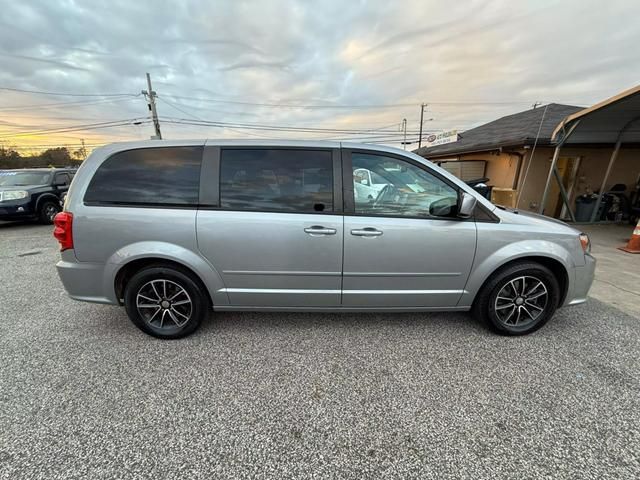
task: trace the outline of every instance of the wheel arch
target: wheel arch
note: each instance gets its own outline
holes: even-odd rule
[[[141,242],[123,248],[114,254],[106,263],[105,276],[105,291],[113,292],[114,299],[118,304],[122,304],[123,293],[127,282],[136,272],[143,268],[154,265],[165,265],[182,271],[192,276],[200,283],[207,295],[212,305],[227,305],[228,301],[221,278],[212,266],[201,257],[193,252],[183,247],[162,242]]]
[[[128,282],[136,273],[145,268],[152,267],[168,267],[182,272],[196,280],[206,294],[211,306],[213,305],[213,299],[203,280],[195,271],[181,263],[175,261],[162,258],[150,257],[144,257],[130,262],[122,266],[117,272],[114,281],[114,287],[119,304],[124,296],[124,290]]]
[[[37,212],[39,211],[41,204],[45,201],[50,200],[58,204],[59,204],[60,200],[57,196],[51,193],[42,193],[44,194],[40,194],[36,200],[34,211]]]
[[[520,248],[517,253],[506,255],[504,251],[498,250],[474,267],[466,285],[465,290],[457,306],[472,306],[475,299],[489,279],[498,272],[516,263],[531,262],[537,263],[546,267],[553,273],[560,287],[560,300],[559,305],[563,305],[571,286],[570,272],[573,264],[571,254],[558,246],[549,248],[528,248],[524,250]]]
[[[496,274],[501,271],[510,267],[515,264],[522,263],[537,263],[549,269],[557,280],[560,288],[560,293],[559,306],[563,304],[568,292],[569,282],[569,277],[568,272],[563,263],[558,260],[548,256],[538,255],[534,255],[530,256],[520,257],[508,261],[498,267],[487,276],[479,289],[477,293],[483,290],[485,284]]]

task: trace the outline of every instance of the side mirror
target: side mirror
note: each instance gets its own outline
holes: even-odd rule
[[[460,218],[468,218],[472,217],[477,203],[477,199],[472,195],[466,192],[462,192],[460,203],[457,216]]]
[[[429,215],[436,217],[453,217],[456,206],[456,201],[455,197],[446,197],[435,201],[430,204],[429,209]]]
[[[363,180],[362,178],[361,184],[368,186],[369,186],[369,182],[368,179],[364,178]]]

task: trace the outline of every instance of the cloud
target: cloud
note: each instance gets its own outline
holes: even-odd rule
[[[407,0],[403,2],[326,0],[322,2],[279,0],[256,2],[251,0],[159,2],[155,0],[94,2],[34,0],[29,2],[7,2],[0,11],[0,86],[79,93],[110,92],[138,93],[147,87],[144,73],[150,71],[156,92],[183,111],[208,120],[322,127],[371,128],[399,125],[405,117],[411,131],[416,131],[421,102],[429,103],[426,129],[467,128],[527,108],[536,101],[593,103],[634,84],[640,76],[640,53],[631,47],[640,41],[640,30],[636,29],[637,6],[624,0],[608,0],[606,10],[595,0],[521,2],[474,0],[444,3],[436,0]],[[147,104],[142,97],[121,100],[0,111],[3,131],[28,131],[33,125],[77,125],[86,117],[98,121],[148,116]],[[149,137],[152,128],[143,125],[52,136],[45,141],[79,142],[80,137],[99,142]],[[165,138],[243,136],[238,131],[167,124],[162,125]],[[78,99],[11,92],[0,92],[2,107],[70,102]],[[409,105],[383,108],[278,108],[215,101],[274,103],[305,105]],[[186,116],[168,104],[158,103],[160,116]],[[273,132],[273,136],[289,137],[294,134]],[[28,141],[45,143],[43,136]],[[245,131],[247,135],[266,133]]]
[[[230,71],[242,69],[261,69],[265,68],[268,69],[287,70],[292,64],[288,62],[278,61],[268,62],[270,61],[244,61],[220,68],[220,71]]]
[[[0,53],[0,57],[2,57],[10,59],[14,59],[44,64],[55,66],[58,69],[70,70],[85,71],[89,71],[89,69],[73,65],[69,63],[63,61],[47,58],[41,58],[24,55],[10,54],[4,53]]]

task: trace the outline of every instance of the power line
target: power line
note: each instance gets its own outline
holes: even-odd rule
[[[310,104],[259,102],[240,101],[220,98],[206,97],[197,97],[178,95],[164,94],[172,98],[198,101],[203,102],[223,103],[278,108],[332,109],[335,108],[349,108],[356,109],[361,108],[365,109],[372,108],[390,108],[418,106],[422,103],[427,103],[432,105],[451,106],[461,105],[465,106],[472,105],[532,105],[532,100],[492,101],[466,100],[415,101],[399,103],[379,104],[337,104],[333,103],[319,104]],[[141,94],[129,93],[125,92],[121,93],[109,92],[111,93],[87,93],[57,92],[22,89],[10,87],[0,87],[0,90],[56,96],[89,97],[115,97],[128,96],[135,97]],[[579,104],[590,102],[570,102]],[[541,101],[536,101],[535,104],[540,105]]]
[[[108,124],[121,123],[127,123],[139,120],[146,120],[146,117],[136,117],[136,118],[117,120],[113,120],[101,122],[89,123],[74,125],[66,125],[54,126],[42,127],[32,131],[19,131],[11,133],[9,132],[4,132],[0,133],[0,136],[6,136],[16,134],[27,134],[43,132],[62,129],[73,128],[79,128],[95,126]]]
[[[27,150],[31,149],[54,148],[72,148],[89,147],[93,148],[103,146],[108,144],[106,143],[85,143],[84,145],[80,143],[60,143],[56,144],[30,145],[8,146],[4,148],[11,150]]]
[[[187,115],[196,120],[203,121],[205,121],[203,119],[181,108],[176,104],[167,100],[160,96],[157,96],[158,99],[172,108],[182,113]]]
[[[109,97],[126,96],[124,95],[133,96],[139,96],[139,94],[127,93],[95,93],[91,94],[85,93],[74,93],[54,92],[35,90],[20,89],[16,88],[8,87],[0,87],[0,90],[18,92],[23,93],[44,94],[42,95],[61,96],[86,97]]]
[[[347,108],[351,108],[355,109],[360,108],[389,108],[414,106],[414,103],[383,104],[359,105],[338,105],[334,104],[324,105],[311,105],[297,104],[275,103],[249,102],[210,98],[193,97],[176,95],[171,95],[165,94],[165,95],[173,98],[206,102],[223,103],[243,105],[280,108],[287,108],[318,109]]]
[[[479,106],[488,105],[531,105],[531,101],[527,100],[509,101],[478,101],[472,100],[450,101],[430,101],[420,102],[420,101],[400,103],[378,104],[307,104],[285,103],[276,103],[256,102],[229,100],[225,99],[208,97],[196,97],[164,94],[172,98],[204,102],[223,103],[254,106],[278,108],[323,109],[364,109],[387,108],[412,107],[419,106],[423,103],[434,105],[447,106],[454,106],[459,105],[464,106],[475,105]]]
[[[133,99],[136,97],[126,96],[127,97],[113,98],[109,98],[98,100],[84,100],[65,102],[60,102],[45,104],[37,104],[23,105],[0,107],[0,111],[20,111],[28,109],[38,109],[55,107],[72,105],[79,106],[83,106],[107,103],[114,103],[122,101],[128,101]]]
[[[260,130],[271,130],[295,132],[310,133],[318,132],[319,133],[350,134],[356,134],[386,133],[388,134],[393,132],[381,132],[381,128],[370,129],[364,128],[359,129],[337,128],[313,127],[300,127],[289,125],[278,125],[251,123],[210,121],[208,120],[198,120],[181,118],[165,117],[161,117],[164,122],[179,124],[190,124],[204,126],[212,126],[225,127],[242,128]],[[395,123],[391,126],[398,126]],[[418,133],[416,132],[407,132],[410,133]]]
[[[188,111],[180,107],[191,108],[195,108],[202,109],[191,105],[185,105],[181,103],[176,102],[167,100],[164,96],[158,96],[158,100],[159,100],[168,105],[172,108],[192,118],[197,120],[206,121],[201,117],[196,115],[190,111]],[[380,130],[384,128],[398,127],[399,123],[394,123],[390,125],[386,124],[382,127],[368,127],[357,130],[359,131],[363,130],[367,131]],[[206,111],[211,112],[216,112],[231,115],[248,115],[244,112],[233,112],[216,110],[208,108],[205,108]]]
[[[394,128],[399,127],[399,123],[395,122],[391,124],[386,124],[381,127],[363,127],[359,129],[333,128],[327,130],[334,131],[338,133],[347,132],[363,132],[367,133],[385,129],[386,128]],[[193,108],[188,106],[171,101],[159,96],[158,99],[160,100],[174,109],[196,120],[204,122],[211,122],[190,112],[180,107]],[[259,125],[261,127],[265,126],[276,127],[271,125],[229,122],[213,122],[218,123],[232,125],[241,125],[244,127]],[[286,127],[289,128],[313,129],[319,127]]]
[[[203,121],[201,118],[179,107],[174,103],[159,97],[157,98],[172,108],[197,120]],[[229,127],[225,127],[229,130],[232,131],[253,137],[258,138],[270,138],[269,136],[253,133],[244,132],[240,130]]]
[[[13,130],[0,131],[0,135],[9,135],[15,133],[24,133],[34,131],[48,130],[55,130],[67,128],[75,128],[75,125],[69,125],[68,123],[46,124],[35,125],[31,124],[27,125],[26,124],[8,123],[5,126],[9,128],[23,129],[24,130],[11,131]],[[96,122],[90,121],[77,124],[80,126],[85,125],[90,126],[111,123],[125,122],[130,119],[123,119],[121,120],[105,120]],[[81,119],[73,117],[75,118],[65,118],[65,120],[73,121],[76,120],[80,121]],[[145,119],[148,117],[137,117],[131,120]],[[100,120],[96,118],[86,119],[87,120]]]
[[[44,129],[27,132],[7,133],[0,134],[0,138],[10,138],[28,136],[34,136],[48,134],[72,132],[73,131],[80,131],[115,127],[136,124],[148,123],[151,121],[145,117],[106,122],[101,122],[93,124],[78,125],[48,129]]]
[[[404,132],[395,132],[384,131],[368,134],[365,132],[352,132],[351,136],[346,135],[342,136],[318,137],[316,130],[294,130],[279,128],[258,129],[273,132],[281,132],[294,133],[299,135],[310,134],[303,137],[308,139],[334,141],[343,141],[341,140],[360,142],[383,143],[399,143],[404,140]],[[203,122],[181,121],[162,119],[165,123],[184,126],[197,126],[202,127],[227,129],[233,131],[237,131],[245,135],[256,136],[263,138],[277,139],[277,137],[260,135],[253,133],[242,132],[241,130],[252,130],[257,128],[255,127],[240,126],[230,127],[226,124]],[[417,143],[418,137],[417,133],[412,135],[406,139],[411,143]]]

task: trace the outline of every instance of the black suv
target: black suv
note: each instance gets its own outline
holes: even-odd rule
[[[0,170],[0,220],[36,219],[45,224],[51,224],[56,214],[61,211],[61,207],[76,170],[65,168],[41,168],[38,169]]]

